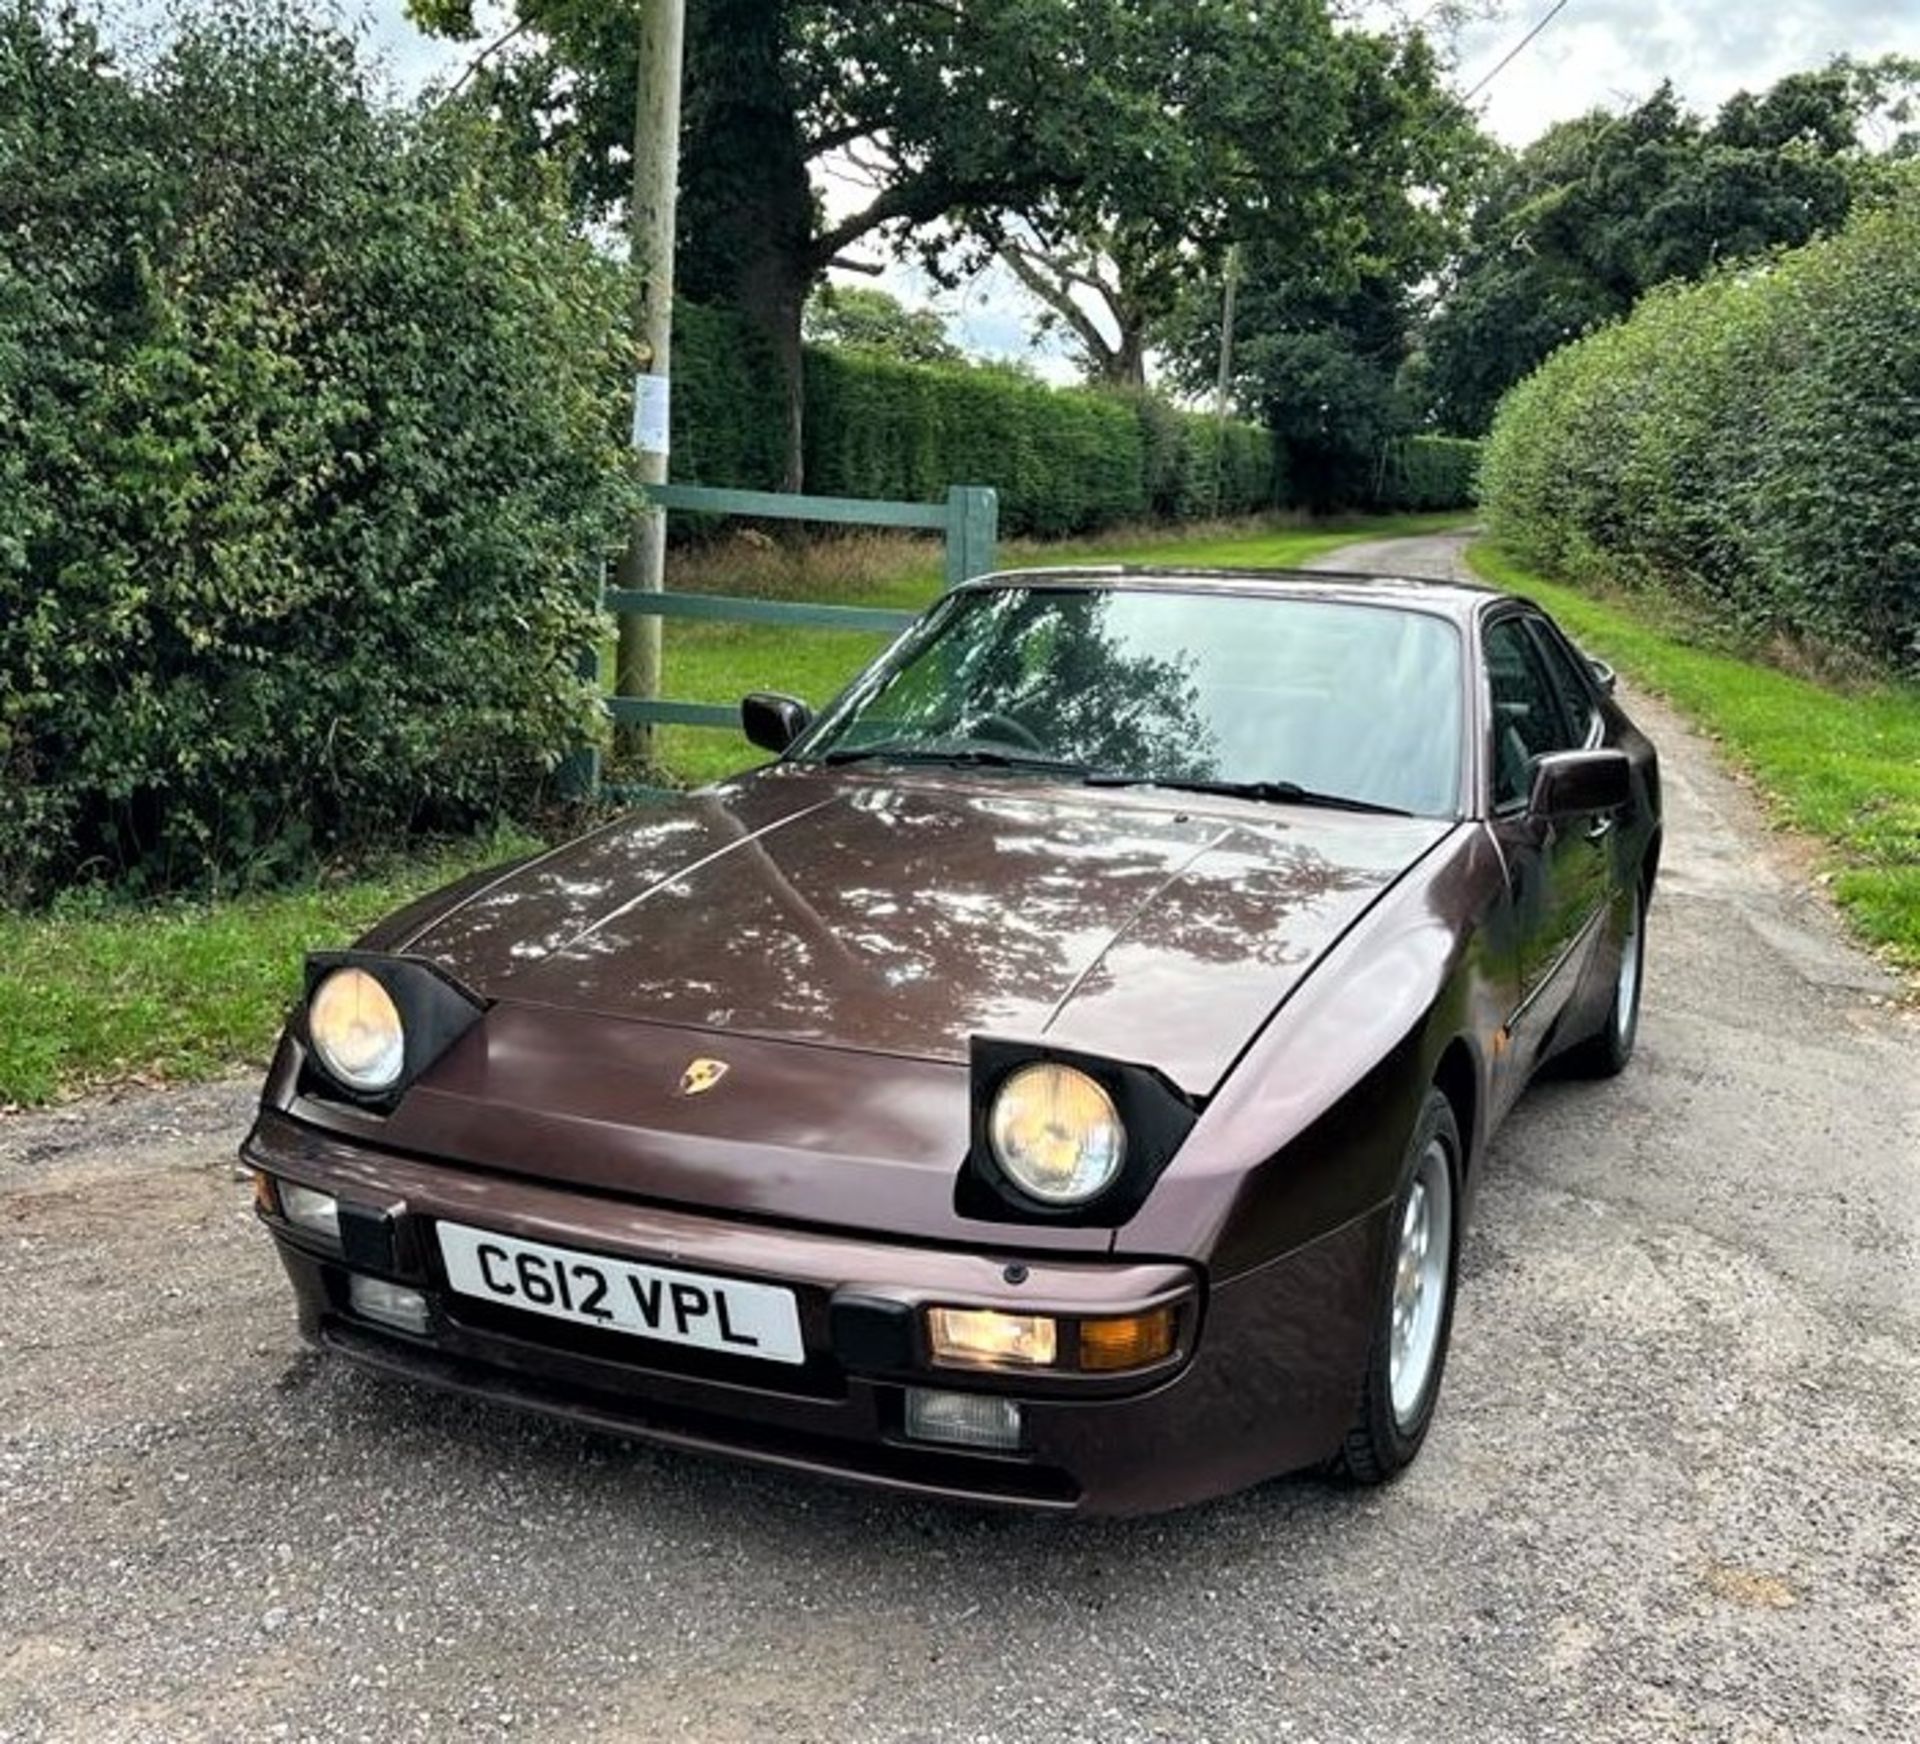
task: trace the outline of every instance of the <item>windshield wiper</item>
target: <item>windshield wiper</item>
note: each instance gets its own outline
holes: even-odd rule
[[[943,748],[906,744],[883,743],[830,749],[815,760],[824,765],[840,765],[872,760],[877,761],[1059,771],[1079,776],[1085,774],[1084,764],[1040,754],[1001,750],[978,746]]]
[[[1241,782],[1205,780],[1159,779],[1094,771],[1086,777],[1086,785],[1100,787],[1155,787],[1173,790],[1381,815],[1412,816],[1408,810],[1353,797],[1316,791],[1289,781],[1262,780]]]

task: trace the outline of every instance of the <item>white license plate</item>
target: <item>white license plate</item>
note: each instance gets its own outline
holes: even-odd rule
[[[685,1272],[557,1247],[441,1221],[437,1232],[450,1286],[459,1293],[575,1323],[730,1355],[796,1364],[805,1362],[796,1298],[786,1288]]]

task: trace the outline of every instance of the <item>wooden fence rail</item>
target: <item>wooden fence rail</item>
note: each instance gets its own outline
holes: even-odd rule
[[[991,487],[953,486],[943,503],[910,503],[836,497],[818,497],[684,485],[648,486],[653,502],[670,512],[940,531],[944,538],[944,576],[948,586],[992,569],[997,538],[997,494]],[[762,623],[808,628],[896,633],[915,620],[912,612],[810,602],[602,587],[602,606],[616,617],[650,615],[684,620]],[[738,730],[738,705],[608,696],[603,703],[612,721]],[[603,781],[598,750],[583,747],[569,758],[560,773],[563,790],[577,797],[612,796],[630,800],[657,797],[665,791],[644,785]],[[601,666],[598,646],[582,652],[581,673],[597,680]]]

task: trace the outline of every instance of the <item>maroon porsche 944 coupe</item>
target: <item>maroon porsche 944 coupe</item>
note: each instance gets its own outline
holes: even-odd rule
[[[748,697],[743,726],[771,763],[416,902],[346,951],[314,955],[243,1152],[312,1341],[372,1368],[661,1442],[940,1496],[1114,1514],[1171,1508],[1309,1465],[1376,1483],[1412,1461],[1432,1422],[1446,1355],[1463,1225],[1491,1133],[1542,1064],[1615,1074],[1634,1048],[1646,917],[1662,844],[1656,753],[1612,698],[1612,679],[1527,601],[1467,586],[1320,574],[1066,569],[992,575],[951,590],[816,719],[791,697]]]

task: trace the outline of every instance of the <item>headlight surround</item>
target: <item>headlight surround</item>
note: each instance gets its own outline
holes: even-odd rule
[[[307,1031],[320,1065],[344,1088],[359,1095],[378,1096],[393,1090],[399,1083],[406,1066],[406,1032],[397,1003],[382,982],[363,968],[348,966],[331,970],[314,988],[307,1010]]]
[[[482,1019],[489,1004],[430,959],[355,949],[308,954],[305,971],[305,996],[288,1032],[304,1061],[291,1093],[377,1117],[392,1113],[409,1088]]]
[[[1046,1207],[1072,1207],[1086,1204],[1106,1191],[1119,1177],[1126,1161],[1127,1134],[1118,1109],[1108,1090],[1091,1075],[1061,1061],[1043,1060],[1019,1067],[1007,1075],[994,1094],[986,1129],[995,1162],[1020,1191]]]
[[[986,1222],[1116,1227],[1130,1220],[1141,1208],[1199,1120],[1201,1104],[1153,1066],[1072,1050],[1027,1038],[1000,1038],[976,1034],[970,1038],[969,1146],[955,1183],[954,1209],[960,1217]],[[1103,1096],[1119,1141],[1111,1172],[1090,1168],[1108,1159],[1081,1154],[1077,1179],[1037,1179],[1030,1166],[1022,1178],[1022,1158],[1014,1152],[1013,1117],[1020,1104],[1000,1101],[1028,1070],[1045,1067],[1061,1069],[1094,1086]],[[1092,1192],[1086,1197],[1046,1198],[1034,1190],[1035,1185],[1057,1191]],[[1076,1099],[1098,1112],[1101,1105],[1076,1091]],[[1105,1173],[1104,1185],[1091,1186],[1095,1173]],[[1042,1080],[1030,1080],[1025,1088],[1039,1090]]]

